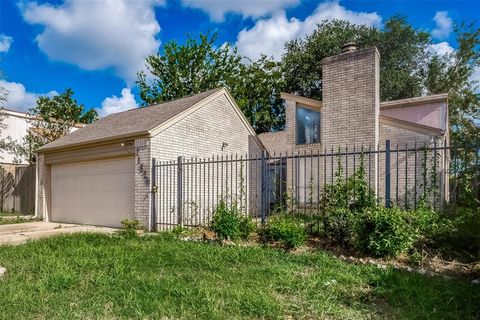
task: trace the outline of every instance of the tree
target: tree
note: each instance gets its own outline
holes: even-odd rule
[[[361,47],[368,47],[375,41],[371,40],[378,37],[378,33],[377,29],[353,24],[347,21],[339,20],[334,20],[330,22],[324,22],[318,25],[314,31],[303,39],[295,39],[285,44],[285,53],[282,57],[283,68],[285,77],[285,91],[320,100],[322,99],[322,65],[321,60],[327,57],[339,54],[343,45],[350,42],[354,42]]]
[[[380,72],[381,76],[381,100],[391,100],[405,98],[420,95],[422,88],[422,80],[421,75],[427,63],[426,49],[429,43],[429,37],[428,33],[416,30],[401,16],[394,16],[385,22],[383,29],[356,25],[346,21],[340,20],[326,21],[318,25],[312,34],[308,35],[303,39],[292,40],[285,45],[286,51],[282,58],[284,68],[286,86],[284,90],[317,99],[322,100],[322,68],[321,59],[339,54],[343,45],[349,42],[354,42],[360,47],[378,46],[381,56]]]
[[[66,89],[64,93],[58,95],[53,97],[42,97],[38,98],[36,106],[30,109],[30,114],[32,117],[30,130],[24,138],[21,144],[11,141],[10,148],[19,160],[23,158],[31,164],[36,163],[35,150],[48,143],[54,141],[70,132],[73,127],[79,123],[87,124],[95,121],[98,117],[97,112],[93,109],[86,111],[84,105],[78,103],[73,98],[74,92],[70,89]]]
[[[262,56],[259,60],[241,64],[241,72],[235,83],[231,87],[232,92],[240,108],[250,123],[258,133],[273,131],[283,129],[285,122],[285,112],[282,100],[280,96],[281,88],[284,86],[282,68],[280,63],[270,60],[266,56]]]
[[[425,89],[428,94],[448,93],[449,97],[449,120],[451,124],[451,136],[452,144],[457,144],[458,146],[471,145],[480,145],[480,98],[478,82],[471,79],[475,68],[480,68],[480,29],[475,29],[473,24],[468,24],[462,23],[455,26],[456,40],[458,48],[451,53],[447,53],[442,56],[434,55],[432,56],[425,74]]]
[[[146,58],[146,67],[153,77],[150,81],[145,72],[139,72],[137,83],[140,89],[140,95],[144,106],[171,100],[222,86],[229,90],[252,125],[258,133],[277,129],[283,125],[284,114],[280,97],[280,88],[282,84],[282,73],[279,64],[264,57],[255,62],[249,61],[238,54],[236,48],[232,48],[228,43],[219,47],[215,46],[216,34],[208,35],[200,35],[199,39],[188,37],[184,45],[178,45],[174,40],[166,43],[162,52]]]

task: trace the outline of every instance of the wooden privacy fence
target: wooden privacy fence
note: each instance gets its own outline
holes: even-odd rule
[[[34,214],[35,204],[35,166],[24,166],[2,165],[0,168],[0,212],[11,212],[25,214]]]

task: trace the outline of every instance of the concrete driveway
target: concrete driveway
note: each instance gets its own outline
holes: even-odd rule
[[[112,228],[92,226],[58,223],[38,221],[21,223],[16,224],[0,225],[0,245],[5,244],[20,244],[30,240],[38,239],[58,234],[62,234],[80,232],[94,232],[111,233],[119,229]]]

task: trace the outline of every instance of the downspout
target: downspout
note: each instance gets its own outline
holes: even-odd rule
[[[35,167],[35,178],[36,176],[35,183],[35,205],[34,209],[35,215],[34,213],[34,218],[38,218],[39,214],[38,201],[38,192],[39,180],[38,157],[38,152],[36,155],[37,162],[36,160]]]

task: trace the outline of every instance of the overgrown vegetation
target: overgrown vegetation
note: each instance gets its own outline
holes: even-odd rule
[[[37,219],[33,219],[29,217],[13,216],[7,216],[9,215],[2,216],[0,213],[0,225],[14,224],[30,222],[35,221],[40,221]]]
[[[304,244],[307,238],[307,235],[304,227],[299,220],[294,217],[284,214],[279,214],[281,215],[276,215],[269,218],[265,226],[261,230],[261,235],[263,240],[269,242],[277,242],[286,247],[287,248],[294,248]]]
[[[477,287],[461,281],[432,277],[389,269],[384,270],[371,265],[357,265],[344,262],[323,251],[295,254],[263,247],[221,246],[177,240],[169,233],[128,239],[116,235],[90,234],[62,235],[31,242],[18,246],[0,246],[0,264],[8,269],[0,281],[0,319],[148,319],[152,318],[179,319],[419,319],[476,319],[480,311],[480,293]]]
[[[303,245],[309,237],[319,237],[327,244],[340,246],[348,251],[375,257],[396,257],[402,254],[410,255],[414,261],[419,252],[432,251],[445,257],[458,259],[468,262],[478,261],[480,257],[480,211],[475,201],[464,201],[462,207],[457,207],[453,213],[450,209],[443,214],[432,209],[429,197],[422,193],[416,202],[416,209],[402,209],[398,207],[386,208],[378,203],[376,196],[367,182],[363,155],[357,168],[350,176],[346,177],[339,156],[332,184],[326,186],[321,190],[318,204],[313,204],[313,191],[309,191],[310,196],[306,201],[307,213],[289,200],[278,204],[271,215],[267,216],[266,223],[258,229],[259,238],[264,242],[279,244],[288,249]],[[234,240],[241,238],[246,239],[256,230],[256,224],[261,222],[252,220],[251,215],[243,213],[236,204],[228,205],[225,201],[221,201],[214,212],[211,228],[216,234],[218,238]],[[427,195],[433,192],[435,181],[429,182],[430,174],[425,163],[424,169],[425,173],[420,178],[425,185]],[[473,199],[475,195],[463,195],[464,198]]]
[[[243,213],[241,211],[236,204],[228,205],[226,201],[221,200],[214,212],[212,217],[211,228],[221,240],[235,240],[239,238],[248,239],[252,232],[255,232],[256,226],[250,217]]]
[[[408,212],[395,208],[389,209],[379,206],[364,209],[358,216],[355,222],[356,226],[356,235],[354,239],[354,245],[361,251],[365,253],[380,257],[389,256],[395,256],[410,249],[415,242],[416,238],[415,229],[408,221]]]
[[[138,221],[139,220],[126,218],[121,221],[122,226],[122,230],[118,233],[126,238],[127,238],[131,239],[137,237],[137,230],[140,230],[141,228],[140,222]]]

